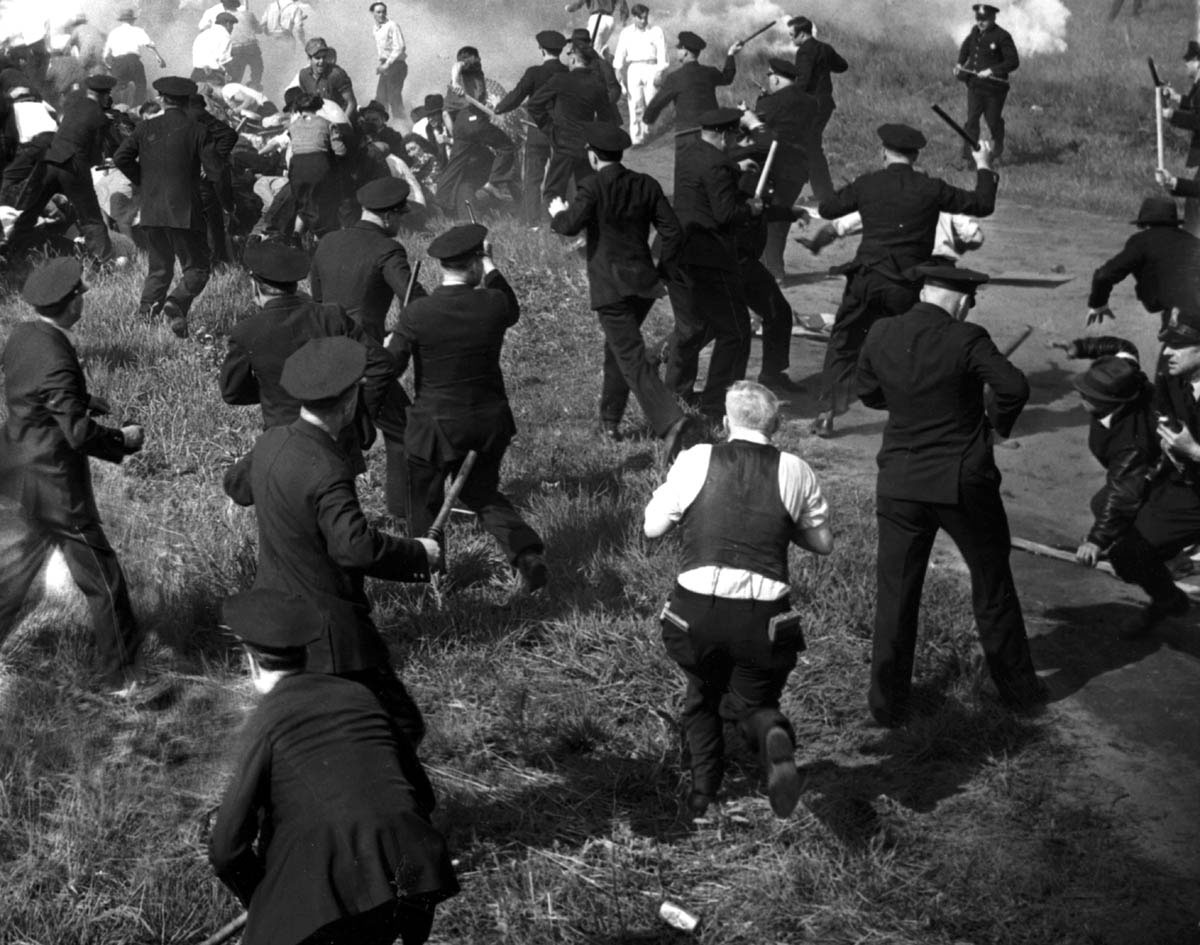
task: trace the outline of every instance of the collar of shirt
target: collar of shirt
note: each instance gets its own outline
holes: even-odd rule
[[[1194,400],[1200,402],[1200,377],[1199,377],[1191,381],[1190,386],[1192,394]]]
[[[760,431],[736,426],[731,424],[730,426],[729,441],[740,440],[755,443],[762,445],[769,445],[770,441],[769,437]]]
[[[1099,424],[1106,429],[1110,429],[1117,412],[1115,410],[1104,416],[1099,418],[1098,419]]]
[[[59,331],[68,341],[74,348],[74,335],[70,330],[64,328],[51,319],[44,316],[38,315],[39,320]]]

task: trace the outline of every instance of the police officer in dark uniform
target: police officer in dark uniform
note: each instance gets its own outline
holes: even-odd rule
[[[141,227],[148,253],[148,270],[141,296],[138,315],[150,318],[163,314],[176,337],[185,338],[188,333],[187,317],[191,304],[207,284],[211,269],[200,188],[201,170],[216,187],[218,201],[223,211],[232,211],[233,201],[223,167],[208,129],[193,120],[187,112],[189,98],[197,92],[196,82],[180,77],[163,77],[152,83],[163,102],[163,114],[142,122],[120,145],[112,160],[132,183],[141,188]],[[170,291],[176,259],[181,268],[181,281]]]
[[[821,437],[833,436],[833,418],[847,409],[853,386],[853,375],[860,348],[873,322],[905,311],[917,301],[919,286],[908,274],[908,269],[931,260],[939,213],[964,213],[985,218],[993,212],[999,175],[990,169],[990,145],[985,142],[973,155],[978,170],[975,191],[966,191],[914,170],[914,164],[926,140],[922,132],[902,124],[884,124],[877,129],[883,146],[884,169],[863,175],[818,205],[821,216],[830,220],[858,210],[862,215],[864,232],[855,258],[840,270],[846,275],[847,283],[827,347],[818,402],[820,410],[811,431]]]
[[[135,661],[142,637],[132,611],[125,575],[103,530],[94,497],[88,458],[92,457],[116,463],[141,449],[145,432],[136,424],[116,428],[99,425],[92,417],[110,413],[106,399],[90,394],[69,332],[82,316],[85,291],[80,261],[66,256],[40,265],[26,280],[21,295],[38,316],[12,327],[0,361],[6,381],[7,419],[0,433],[0,499],[9,505],[0,509],[6,532],[20,536],[17,542],[9,543],[0,562],[0,643],[10,634],[32,585],[53,547],[60,547],[71,574],[87,601],[95,632],[100,687],[124,696],[136,682]]]
[[[568,51],[567,62],[569,71],[552,76],[531,98],[528,105],[530,116],[551,141],[553,149],[545,177],[544,193],[547,199],[565,197],[572,179],[577,187],[594,173],[588,157],[584,126],[596,121],[620,125],[620,115],[589,63],[596,53],[588,47],[573,43]]]
[[[425,734],[420,712],[392,668],[387,645],[373,623],[364,586],[365,576],[397,581],[426,581],[441,557],[436,541],[395,537],[371,527],[365,519],[356,492],[354,473],[346,453],[337,445],[340,433],[353,422],[359,399],[358,387],[367,367],[367,347],[346,336],[313,338],[287,359],[281,378],[282,389],[301,404],[300,416],[288,425],[269,428],[258,438],[251,453],[226,470],[224,489],[237,505],[254,506],[258,527],[258,563],[253,587],[308,597],[323,619],[321,636],[307,645],[307,670],[349,678],[369,687],[415,748]]]
[[[240,940],[247,945],[391,945],[398,937],[406,945],[420,945],[427,940],[437,904],[459,891],[443,836],[430,824],[435,795],[416,753],[369,692],[357,683],[306,670],[306,651],[324,634],[320,615],[303,596],[265,589],[236,594],[224,602],[222,621],[244,645],[254,688],[263,695],[240,735],[238,756],[213,826],[208,853],[217,875],[247,907],[248,919]]]
[[[560,33],[552,29],[536,33],[536,41],[543,60],[538,65],[527,68],[515,86],[495,107],[495,114],[500,115],[513,111],[528,100],[555,75],[564,74],[568,71],[560,58],[567,39]],[[523,209],[526,224],[533,226],[542,222],[543,207],[542,198],[542,186],[551,153],[551,141],[541,129],[527,126],[523,148],[522,179]]]
[[[401,374],[412,362],[416,397],[409,411],[405,445],[409,458],[410,532],[423,535],[442,506],[446,476],[456,474],[469,451],[477,452],[477,460],[461,492],[460,501],[479,516],[480,524],[495,537],[530,591],[544,586],[548,577],[541,539],[499,490],[500,470],[507,447],[516,431],[500,365],[500,352],[507,329],[516,323],[521,312],[514,292],[493,263],[485,226],[470,224],[450,229],[429,243],[428,254],[441,262],[444,282],[427,297],[414,301],[404,310],[388,346],[397,357]]]
[[[359,222],[323,236],[314,255],[310,283],[314,300],[340,306],[371,340],[373,344],[383,344],[386,336],[386,316],[394,298],[403,300],[412,281],[411,299],[422,298],[427,294],[419,282],[413,281],[406,250],[395,238],[407,209],[409,185],[401,180],[389,177],[372,181],[358,190],[355,197],[363,208]],[[371,406],[370,415],[384,436],[387,460],[386,502],[389,513],[398,520],[407,518],[407,461],[404,451],[405,414],[410,402],[400,384],[388,384],[383,401]]]
[[[997,7],[983,2],[973,5],[977,23],[961,44],[954,73],[967,84],[967,116],[963,127],[975,140],[979,138],[981,117],[986,121],[992,141],[995,159],[1000,159],[1004,148],[1005,125],[1002,113],[1010,85],[1007,77],[1019,67],[1019,57],[1011,35],[996,24]],[[964,144],[963,158],[970,158],[970,148]]]
[[[629,135],[619,126],[595,121],[584,127],[589,159],[597,172],[580,185],[570,206],[560,198],[551,201],[552,229],[565,236],[574,236],[586,229],[590,299],[605,335],[604,375],[600,406],[602,429],[610,439],[620,440],[619,426],[632,390],[653,432],[667,441],[668,462],[678,451],[686,425],[683,412],[647,360],[641,326],[655,301],[664,292],[647,243],[651,224],[662,239],[665,259],[677,255],[681,236],[679,222],[656,179],[627,169],[620,163],[624,152],[632,144]]]
[[[729,48],[722,69],[699,64],[699,55],[708,44],[695,33],[685,31],[678,34],[677,44],[679,68],[664,75],[658,91],[647,105],[643,117],[647,127],[652,125],[666,106],[674,102],[676,132],[689,131],[697,127],[700,115],[718,108],[715,88],[732,84],[736,74],[735,54],[742,48],[739,42]],[[675,140],[677,161],[681,147],[696,140],[695,134],[677,134]]]
[[[856,390],[866,406],[889,411],[878,458],[877,517],[879,532],[876,609],[869,704],[874,721],[888,728],[902,723],[908,715],[921,592],[930,553],[938,530],[946,530],[960,551],[971,574],[973,610],[986,663],[1003,702],[1016,709],[1032,709],[1045,695],[1034,669],[1009,560],[1010,535],[992,449],[994,435],[1007,437],[1028,398],[1030,388],[1023,374],[998,351],[984,327],[965,322],[985,274],[938,264],[918,265],[914,274],[925,280],[918,303],[902,314],[876,322],[869,330],[858,365]],[[985,385],[992,391],[993,410],[985,411]]]
[[[221,186],[232,195],[233,153],[239,141],[238,133],[228,124],[209,111],[204,96],[197,94],[189,97],[188,114],[208,130],[215,152],[223,167]],[[228,264],[234,261],[231,252],[229,228],[217,194],[218,184],[203,177],[199,182],[201,204],[206,227],[209,250],[213,261]]]
[[[717,108],[698,117],[702,137],[677,155],[674,206],[683,230],[683,242],[669,287],[675,322],[669,350],[665,378],[667,386],[686,401],[694,400],[693,387],[698,371],[699,353],[708,341],[715,341],[706,382],[698,404],[708,417],[718,419],[724,411],[725,391],[731,383],[744,377],[749,354],[751,332],[745,296],[739,273],[734,235],[737,228],[762,212],[762,201],[738,190],[739,170],[725,151],[737,129],[743,113],[733,108]]]
[[[108,262],[114,253],[92,181],[91,168],[103,162],[107,151],[116,145],[112,121],[107,111],[112,103],[111,93],[116,81],[108,75],[93,75],[86,80],[86,95],[67,100],[60,125],[34,174],[33,180],[23,210],[10,231],[7,247],[10,252],[17,252],[26,246],[48,201],[57,193],[66,196],[76,214],[87,252],[100,262]]]
[[[611,102],[616,106],[622,96],[621,83],[609,59],[595,48],[592,36],[586,28],[576,28],[572,32],[569,40],[572,46],[585,51],[585,57],[588,65],[602,82]]]
[[[1183,57],[1191,83],[1188,91],[1181,95],[1168,86],[1167,91],[1169,101],[1164,108],[1164,116],[1172,126],[1191,132],[1185,166],[1195,169],[1196,178],[1200,179],[1200,43],[1193,39],[1188,41]],[[1185,203],[1185,230],[1200,237],[1200,195],[1188,194]]]

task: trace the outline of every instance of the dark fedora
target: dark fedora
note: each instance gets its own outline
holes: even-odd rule
[[[1097,359],[1086,371],[1074,378],[1073,387],[1084,397],[1095,404],[1116,406],[1133,401],[1142,393],[1148,383],[1136,360],[1119,356],[1107,356]]]

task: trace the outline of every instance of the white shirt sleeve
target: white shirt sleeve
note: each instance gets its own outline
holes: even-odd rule
[[[779,467],[779,486],[781,498],[790,515],[800,529],[820,528],[828,522],[829,509],[817,479],[810,466],[796,455],[781,451]]]
[[[687,509],[695,500],[702,488],[706,479],[712,448],[711,444],[701,444],[680,453],[669,471],[665,482],[655,490],[645,510],[644,517],[644,532],[649,537],[658,537],[670,530],[679,522]]]

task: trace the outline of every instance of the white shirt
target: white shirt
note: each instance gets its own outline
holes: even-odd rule
[[[661,69],[667,66],[667,46],[662,28],[658,26],[649,26],[643,30],[635,24],[630,24],[622,29],[619,35],[613,61],[613,69],[619,73],[627,63],[638,62],[652,62]]]
[[[215,24],[216,16],[226,9],[222,3],[218,2],[204,11],[197,25],[198,30],[202,32],[208,29]],[[234,11],[230,11],[237,17],[238,13]]]
[[[105,43],[104,52],[104,58],[139,54],[141,47],[154,45],[148,34],[141,28],[129,23],[120,22],[109,33]]]
[[[666,481],[655,491],[644,512],[644,529],[647,535],[659,535],[675,526],[698,496],[706,481],[712,449],[711,444],[702,444],[680,453],[668,473]],[[777,600],[789,594],[788,585],[749,571],[718,566],[704,566],[680,573],[678,582],[683,588],[696,593],[736,599]],[[780,498],[799,530],[819,528],[827,523],[828,507],[812,469],[796,455],[780,451],[778,481]],[[761,432],[733,427],[730,439],[765,444],[771,442]]]
[[[389,19],[385,19],[383,23],[375,28],[373,33],[377,49],[378,58],[381,64],[389,66],[398,60],[404,58],[406,49],[403,35],[397,23]]]
[[[199,34],[194,41],[192,49],[193,68],[220,71],[231,61],[232,38],[228,30],[223,26],[215,24]]]

